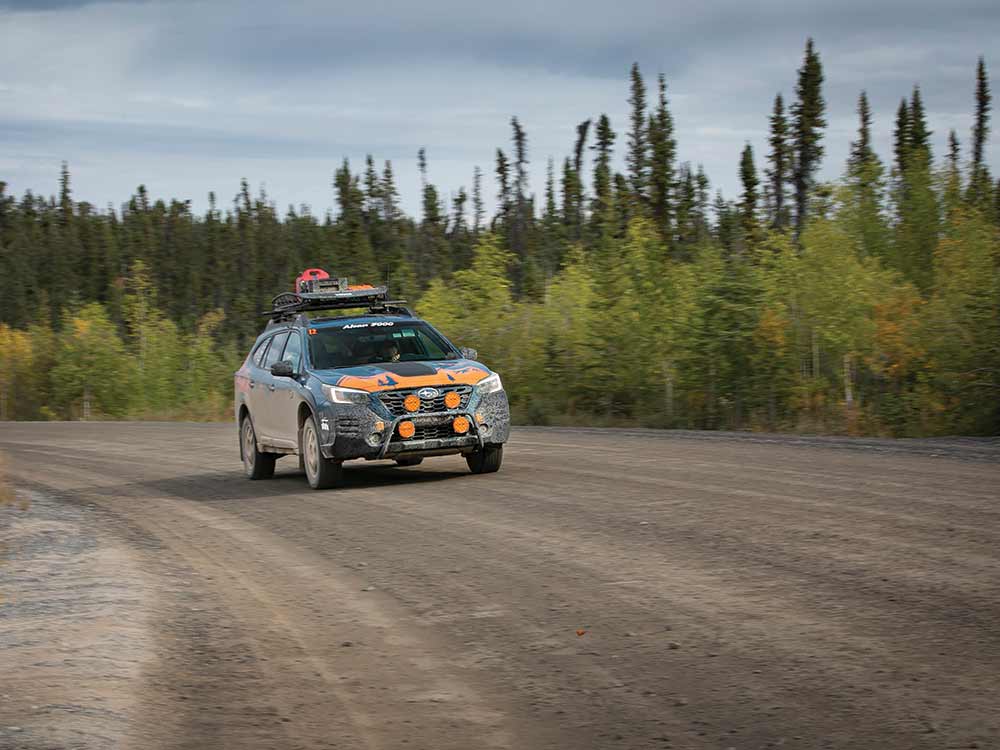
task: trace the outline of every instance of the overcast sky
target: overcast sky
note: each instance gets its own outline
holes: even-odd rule
[[[528,132],[533,190],[542,193],[546,158],[560,160],[571,151],[576,123],[606,111],[619,134],[618,157],[625,146],[629,65],[637,60],[651,87],[660,71],[666,76],[681,160],[704,164],[714,189],[736,198],[738,153],[750,141],[762,169],[769,112],[776,92],[791,98],[806,36],[813,36],[824,66],[828,119],[823,177],[838,177],[856,127],[855,104],[860,89],[867,89],[875,114],[876,145],[888,160],[894,113],[901,97],[920,83],[939,157],[951,127],[967,147],[972,118],[975,63],[984,54],[1000,100],[1000,62],[995,49],[1000,30],[1000,3],[995,0],[761,0],[589,2],[585,0],[510,0],[477,4],[469,0],[265,1],[170,1],[0,0],[0,177],[15,191],[56,192],[60,161],[69,161],[77,199],[118,206],[143,182],[155,197],[188,199],[201,211],[211,189],[227,205],[245,176],[256,191],[262,184],[280,209],[305,203],[319,216],[333,208],[332,173],[344,156],[359,170],[367,153],[393,162],[405,209],[416,213],[419,202],[418,148],[427,147],[430,179],[447,195],[471,183],[474,165],[482,166],[491,198],[495,148],[508,148],[510,115],[517,115]],[[987,149],[994,172],[1000,164],[1000,134]]]

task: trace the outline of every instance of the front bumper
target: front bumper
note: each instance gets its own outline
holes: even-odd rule
[[[510,424],[509,406],[504,391],[484,395],[474,395],[465,409],[393,417],[372,399],[374,408],[357,405],[328,404],[322,411],[320,418],[321,450],[325,457],[341,461],[356,459],[372,460],[401,457],[443,455],[474,452],[487,445],[505,443],[509,436]],[[423,439],[418,435],[406,441],[397,434],[397,427],[401,421],[413,421],[419,430],[423,425],[448,425],[458,416],[465,416],[471,424],[467,434],[443,435],[439,434]]]

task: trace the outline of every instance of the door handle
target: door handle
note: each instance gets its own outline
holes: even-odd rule
[[[275,390],[275,385],[271,384],[267,384],[269,385],[267,386],[269,391],[274,392]]]
[[[254,380],[252,378],[249,382],[249,386],[252,390],[254,388],[256,384]]]

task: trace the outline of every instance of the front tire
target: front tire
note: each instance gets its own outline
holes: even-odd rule
[[[302,458],[306,476],[310,486],[314,489],[326,489],[334,487],[341,483],[343,472],[342,463],[332,459],[328,459],[323,456],[320,447],[319,434],[314,420],[311,416],[305,422],[302,428],[300,441]]]
[[[245,474],[251,480],[269,479],[273,476],[277,457],[275,454],[258,451],[256,439],[251,417],[247,414],[243,419],[241,426],[242,451]]]
[[[466,460],[470,470],[474,474],[480,474],[493,473],[498,471],[502,463],[503,453],[503,445],[488,445],[482,449],[466,456]]]

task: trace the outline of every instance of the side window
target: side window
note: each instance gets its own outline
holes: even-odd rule
[[[284,344],[288,337],[288,333],[282,333],[272,337],[271,344],[264,358],[262,365],[263,369],[269,370],[272,365],[279,360]]]
[[[297,331],[292,331],[290,334],[282,356],[282,360],[290,362],[294,372],[298,372],[302,358],[302,350],[301,337]]]
[[[252,359],[253,364],[258,367],[262,367],[262,362],[268,347],[269,342],[271,341],[271,337],[262,340],[253,352]]]

